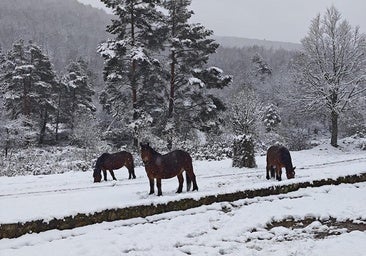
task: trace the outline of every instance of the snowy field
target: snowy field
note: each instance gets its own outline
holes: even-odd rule
[[[324,222],[334,219],[338,222],[349,221],[365,224],[366,218],[366,182],[351,185],[329,186],[305,189],[284,195],[257,198],[237,201],[233,203],[220,203],[188,210],[183,212],[175,212],[142,218],[98,224],[76,229],[63,231],[52,230],[38,234],[28,234],[16,239],[0,239],[0,255],[120,255],[124,254],[137,255],[340,255],[366,255],[366,232],[334,227]],[[127,180],[128,174],[126,168],[116,172],[117,182],[110,181],[97,184],[92,183],[92,172],[72,172],[54,175],[38,176],[0,177],[0,223],[12,223],[30,220],[60,218],[78,213],[89,213],[119,207],[166,202],[183,198],[199,198],[206,195],[234,192],[296,182],[330,178],[366,172],[366,152],[345,145],[337,150],[324,144],[311,150],[292,152],[293,164],[297,166],[296,179],[287,181],[285,174],[281,182],[265,180],[265,156],[257,157],[258,169],[239,169],[231,167],[231,160],[215,161],[195,161],[194,165],[199,191],[179,194],[175,194],[178,183],[176,179],[162,181],[163,196],[148,195],[149,186],[143,167],[136,168],[137,180]],[[291,216],[300,222],[307,218],[315,219],[310,224],[294,229],[282,227],[267,227],[270,223],[287,219]],[[315,237],[320,232],[330,233],[321,240]]]

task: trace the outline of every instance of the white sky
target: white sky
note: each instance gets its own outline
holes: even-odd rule
[[[298,43],[307,33],[311,20],[319,13],[323,14],[327,8],[333,5],[341,12],[344,18],[348,20],[353,27],[359,24],[362,32],[366,32],[366,0],[192,0],[192,9],[195,13],[192,22],[201,22],[205,27],[214,31],[215,35],[224,36],[232,36],[259,39],[264,39],[274,41],[285,41]],[[98,0],[79,0],[80,2],[87,3],[100,8],[105,6]]]

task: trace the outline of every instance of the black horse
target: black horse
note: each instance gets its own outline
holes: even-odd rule
[[[107,181],[107,170],[109,171],[114,181],[115,180],[116,180],[113,170],[115,170],[123,167],[124,166],[128,169],[129,173],[129,179],[133,178],[134,179],[136,178],[134,170],[134,164],[133,157],[131,153],[124,151],[123,151],[111,154],[107,153],[104,153],[97,159],[93,174],[94,180],[94,182],[100,182],[102,177],[101,176],[101,171],[103,171],[104,180]]]
[[[189,191],[191,187],[191,182],[193,182],[193,191],[198,189],[196,181],[196,177],[193,171],[192,159],[190,155],[186,152],[181,150],[176,150],[164,155],[160,154],[150,147],[148,143],[144,144],[140,143],[141,149],[141,157],[144,163],[146,172],[149,180],[150,186],[150,194],[154,194],[154,178],[157,182],[158,196],[162,195],[161,184],[161,179],[167,179],[172,178],[176,176],[178,177],[179,185],[177,190],[177,194],[182,192],[184,179],[183,176],[183,171],[186,171],[186,175],[187,191]]]

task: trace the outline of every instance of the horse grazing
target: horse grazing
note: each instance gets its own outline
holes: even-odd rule
[[[145,144],[140,143],[141,149],[141,157],[144,164],[147,175],[149,180],[150,186],[150,194],[154,194],[154,179],[156,179],[158,192],[158,196],[162,196],[161,183],[161,179],[168,179],[177,176],[179,183],[178,190],[175,192],[180,193],[182,192],[184,179],[182,172],[186,170],[186,177],[187,191],[189,191],[191,187],[191,182],[193,182],[193,191],[198,189],[196,181],[196,177],[193,171],[192,159],[190,155],[186,152],[181,150],[175,150],[171,152],[164,155],[157,152],[149,146],[149,143]]]
[[[101,175],[101,171],[103,171],[104,180],[107,181],[107,170],[109,171],[114,181],[115,180],[116,180],[113,170],[115,170],[123,167],[124,166],[128,169],[129,173],[129,179],[133,178],[134,179],[136,178],[134,170],[134,163],[133,158],[131,153],[124,151],[123,151],[111,154],[107,153],[104,153],[97,159],[93,174],[94,180],[94,182],[100,182],[102,177]]]
[[[291,179],[295,177],[295,171],[294,171],[296,167],[293,167],[291,157],[288,149],[283,146],[276,145],[270,147],[267,152],[267,156],[266,177],[268,179],[270,179],[269,173],[271,173],[271,178],[275,178],[279,181],[281,181],[282,168],[285,167],[286,171],[286,175],[288,179]]]

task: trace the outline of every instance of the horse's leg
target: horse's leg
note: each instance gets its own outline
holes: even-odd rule
[[[127,168],[129,173],[129,179],[135,179],[136,177],[134,170],[134,168],[133,163],[131,166],[130,164]]]
[[[190,181],[194,182],[193,183],[193,191],[197,190],[198,192],[198,185],[197,187],[196,177],[193,171],[193,166],[191,162],[186,170],[186,175],[187,173],[186,179],[187,177],[187,191],[189,191],[190,187]]]
[[[270,166],[270,168],[271,178],[275,178],[276,176],[276,168],[278,167],[274,166]]]
[[[161,196],[162,195],[161,184],[161,179],[159,178],[155,179],[157,180],[157,186],[158,192],[158,196]]]
[[[149,177],[150,190],[149,194],[152,195],[150,194],[154,194],[154,178]]]
[[[103,172],[104,180],[107,181],[107,170],[103,169]]]
[[[114,174],[114,171],[113,170],[109,170],[110,173],[113,179],[113,180],[117,180]]]
[[[183,186],[184,178],[182,173],[178,174],[177,176],[179,184],[178,189],[176,193],[180,193],[182,192]]]
[[[281,180],[282,169],[281,166],[276,166],[276,178],[278,181],[282,181]]]
[[[266,168],[266,179],[269,180],[270,179],[270,175],[269,175],[271,170],[271,166],[267,165]]]

